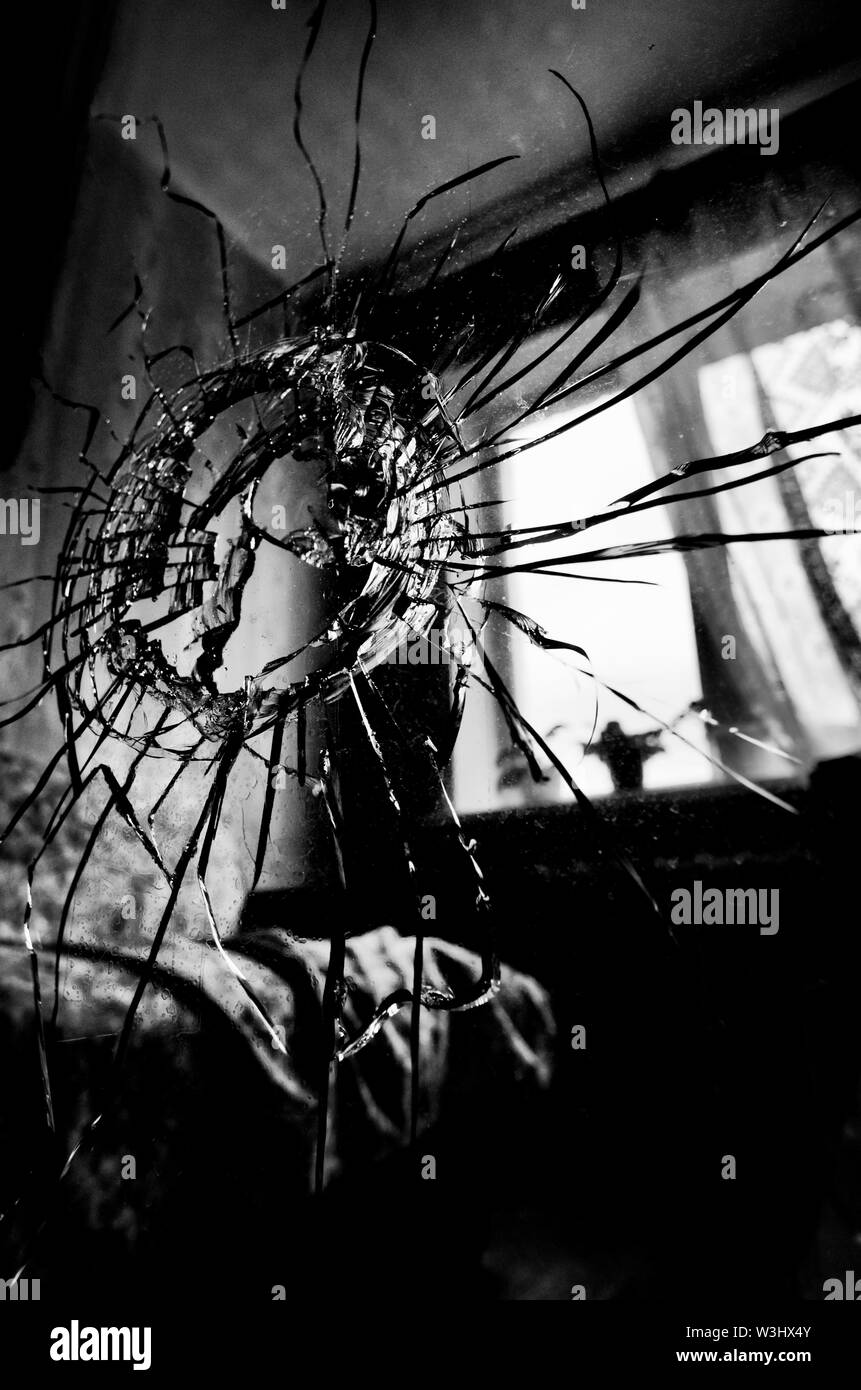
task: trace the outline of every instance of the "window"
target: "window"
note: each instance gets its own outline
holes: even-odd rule
[[[682,534],[686,503],[590,527],[589,536],[528,550],[560,574],[518,574],[487,584],[488,595],[538,622],[550,635],[585,648],[589,663],[569,652],[543,651],[508,622],[490,620],[481,638],[525,715],[591,798],[607,795],[620,785],[611,773],[614,745],[635,739],[642,757],[642,785],[647,791],[726,778],[709,753],[757,780],[796,773],[819,757],[838,756],[861,745],[861,723],[851,656],[861,630],[861,582],[856,547],[844,534],[806,542],[777,541],[703,552],[693,571],[679,553],[556,566],[555,555]],[[861,409],[861,329],[839,319],[696,367],[694,377],[711,457],[747,447],[771,428],[790,430]],[[494,469],[494,528],[516,530],[590,515],[664,471],[665,461],[654,445],[656,433],[667,435],[674,408],[662,396],[657,413],[635,396]],[[811,527],[844,532],[861,525],[861,458],[855,430],[790,448],[791,458],[825,454],[759,482],[714,496],[716,528],[733,535]],[[473,812],[569,801],[570,792],[546,755],[539,760],[548,781],[535,783],[489,693],[472,690],[454,760],[454,794],[459,810]],[[740,678],[735,718],[725,723],[735,757],[710,736],[710,712],[740,665],[757,662],[758,690]],[[582,413],[580,408],[547,416],[517,439],[537,438]],[[695,627],[698,619],[725,666],[703,670]],[[697,479],[698,488],[759,471],[748,465]],[[605,688],[612,686],[643,707],[640,713]]]

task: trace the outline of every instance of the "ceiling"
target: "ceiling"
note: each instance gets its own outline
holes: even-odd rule
[[[647,0],[588,0],[581,11],[565,0],[493,0],[493,4],[448,0],[380,1],[377,37],[368,68],[362,123],[363,169],[358,209],[345,264],[385,255],[407,210],[431,188],[495,157],[516,154],[520,159],[429,205],[411,230],[416,237],[432,236],[452,220],[525,193],[569,169],[571,198],[591,201],[598,191],[588,169],[588,141],[580,109],[548,69],[557,68],[583,93],[594,122],[612,191],[617,197],[648,174],[687,155],[669,142],[670,112],[695,100],[724,105],[779,105],[782,115],[856,75],[842,66],[846,50],[843,0]],[[286,9],[274,9],[270,0],[121,0],[105,70],[92,110],[160,116],[167,132],[175,187],[210,206],[249,255],[268,266],[273,245],[285,245],[289,278],[298,278],[320,261],[314,182],[292,137],[293,87],[313,6],[305,0],[286,0]],[[366,0],[331,0],[305,80],[303,134],[323,176],[336,242],[343,220],[352,167],[356,76],[368,21]],[[133,150],[157,171],[161,157],[154,129],[142,130]],[[421,139],[422,116],[435,116],[436,140]]]

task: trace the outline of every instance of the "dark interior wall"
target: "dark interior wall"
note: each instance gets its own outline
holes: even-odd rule
[[[5,277],[6,310],[13,334],[8,383],[7,429],[0,464],[0,472],[10,466],[17,453],[33,407],[32,377],[36,371],[58,277],[63,266],[67,237],[85,157],[89,105],[110,45],[115,7],[113,0],[86,0],[75,6],[58,5],[47,11],[29,7],[16,15],[13,45],[16,61],[26,65],[26,90],[15,108],[16,78],[7,85],[7,116],[11,132],[5,155],[5,186],[16,202],[13,224],[14,272]]]
[[[582,813],[569,808],[468,818],[464,826],[484,869],[501,956],[549,986],[558,1027],[558,1063],[552,1103],[524,1140],[516,1162],[537,1230],[545,1218],[560,1246],[579,1251],[592,1286],[607,1277],[619,1296],[680,1300],[695,1290],[708,1297],[821,1298],[823,1280],[849,1267],[861,1218],[857,1187],[861,1150],[859,1067],[861,1032],[855,988],[861,966],[851,874],[854,808],[861,784],[861,759],[823,764],[807,788],[775,787],[797,809],[794,817],[740,788],[618,798],[602,806],[600,831]],[[451,830],[441,826],[421,838],[422,890],[436,895],[439,919],[479,950],[483,931],[469,910],[473,884]],[[754,888],[779,907],[779,930],[768,936],[749,925],[670,925],[671,894],[699,881],[705,889]],[[572,1264],[554,1266],[549,1240],[547,1277],[555,1298],[565,1298]],[[617,860],[629,854],[657,902],[654,914]],[[730,1153],[738,1163],[736,1182],[721,1180],[721,1162]],[[573,1026],[585,1027],[585,1047],[571,1048]]]

